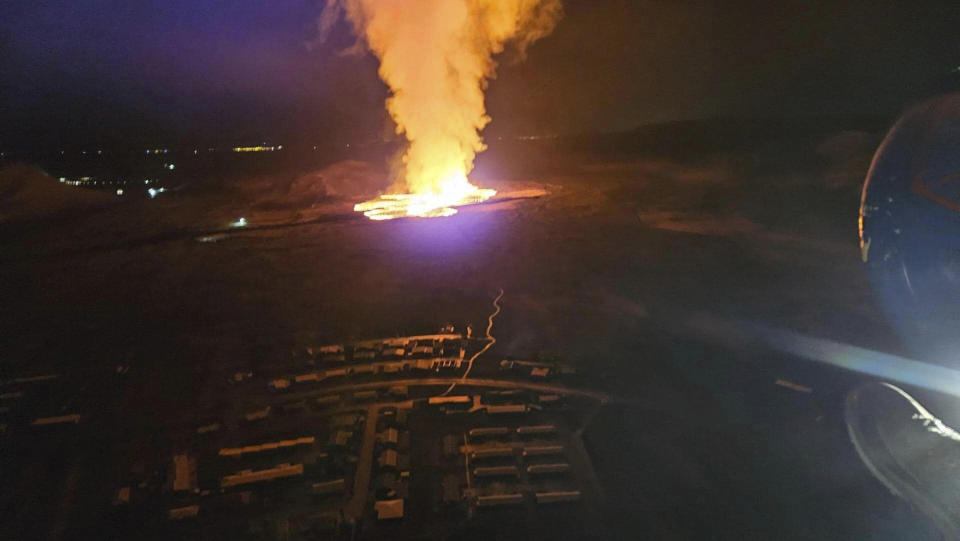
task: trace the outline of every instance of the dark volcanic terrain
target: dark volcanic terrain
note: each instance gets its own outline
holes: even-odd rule
[[[545,188],[544,197],[464,208],[455,217],[372,222],[349,211],[354,201],[377,190],[383,156],[339,156],[325,178],[293,166],[252,178],[220,179],[149,199],[116,198],[59,183],[29,166],[7,166],[0,175],[0,379],[51,372],[69,374],[79,409],[94,415],[64,447],[15,435],[0,436],[4,457],[1,537],[79,537],[96,530],[113,487],[100,475],[122,458],[115,443],[140,438],[154,446],[150,429],[220,405],[223,380],[236,372],[270,373],[290,362],[291,352],[310,345],[433,331],[448,323],[481,332],[499,288],[505,292],[494,330],[498,342],[485,358],[557,359],[577,367],[581,386],[614,392],[632,404],[605,408],[584,435],[605,493],[607,538],[927,538],[933,529],[868,475],[847,439],[841,412],[843,397],[863,377],[756,347],[705,336],[697,320],[752,322],[896,354],[899,345],[877,311],[860,262],[856,228],[859,189],[886,123],[867,119],[681,123],[607,136],[492,142],[471,179],[502,191]],[[806,394],[773,384],[779,378],[813,389]],[[36,448],[55,466],[41,473]],[[119,383],[110,378],[118,366],[130,368]],[[247,228],[228,227],[243,215]],[[537,536],[515,530],[504,538]],[[15,466],[29,457],[32,468]]]

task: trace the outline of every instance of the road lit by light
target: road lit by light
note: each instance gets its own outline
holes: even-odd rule
[[[247,225],[247,221],[244,217],[240,217],[235,221],[230,223],[229,226],[235,228],[244,227]]]

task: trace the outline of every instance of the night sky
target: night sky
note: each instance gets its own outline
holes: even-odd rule
[[[790,116],[839,113],[891,115],[932,90],[953,69],[960,67],[960,2],[953,1],[709,0],[566,0],[567,15],[552,35],[534,45],[525,64],[505,62],[488,92],[488,107],[494,120],[487,133],[513,135],[621,130],[648,123],[719,116]],[[344,57],[336,53],[353,43],[347,24],[341,23],[328,43],[312,47],[323,0],[168,0],[164,2],[131,2],[127,0],[8,0],[0,4],[0,147],[19,148],[147,143],[380,137],[385,131],[384,88],[376,76],[376,62],[372,55]]]

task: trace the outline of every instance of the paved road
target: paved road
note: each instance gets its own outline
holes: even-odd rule
[[[345,507],[345,513],[359,522],[362,518],[366,504],[372,472],[373,453],[376,434],[377,418],[379,409],[384,406],[380,404],[373,404],[367,408],[364,432],[355,475],[352,498]]]
[[[373,456],[376,440],[377,418],[380,410],[390,407],[400,409],[412,407],[412,401],[404,401],[400,402],[379,402],[368,406],[366,410],[366,418],[363,437],[357,463],[353,492],[351,499],[344,507],[345,514],[360,521],[366,508],[367,502],[370,492],[370,483],[372,476],[374,458]]]
[[[285,399],[313,396],[319,394],[331,394],[397,386],[449,385],[455,383],[462,386],[489,387],[505,389],[523,389],[546,393],[571,395],[591,398],[605,403],[623,401],[623,400],[603,392],[590,390],[576,389],[557,384],[486,378],[435,377],[375,381],[336,386],[314,388],[308,391],[293,392],[282,395]]]

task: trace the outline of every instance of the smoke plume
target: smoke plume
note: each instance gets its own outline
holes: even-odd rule
[[[472,189],[466,176],[472,169],[475,156],[485,148],[480,132],[491,120],[485,110],[484,93],[488,80],[495,76],[496,63],[492,58],[508,45],[515,46],[522,57],[527,46],[550,33],[563,13],[561,0],[329,0],[318,25],[322,34],[330,29],[333,20],[345,12],[357,35],[380,60],[379,75],[392,91],[386,106],[396,124],[397,132],[405,136],[409,144],[403,156],[404,172],[392,191],[419,194],[441,194]]]

